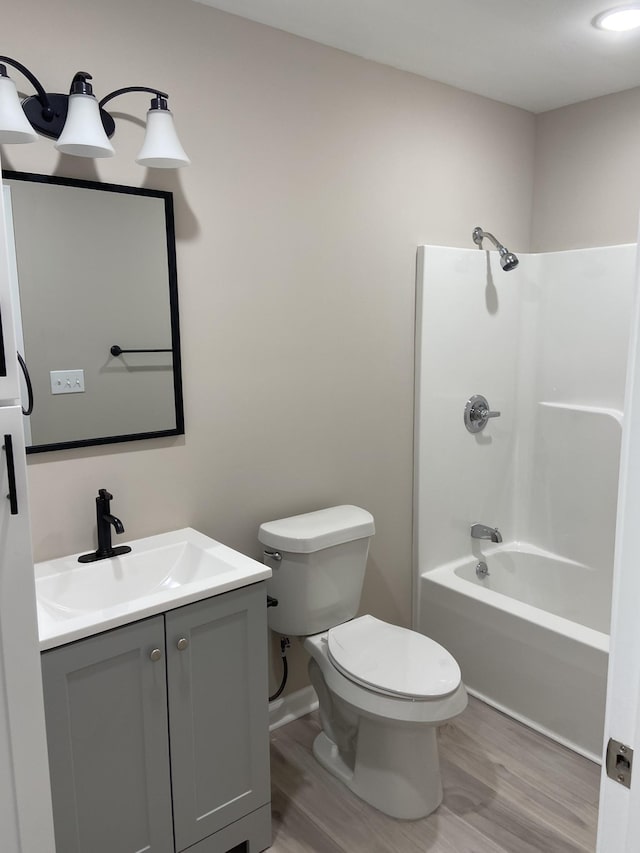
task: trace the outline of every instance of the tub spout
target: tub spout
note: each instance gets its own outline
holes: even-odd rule
[[[502,536],[499,530],[480,523],[476,523],[471,526],[471,537],[473,538],[490,540],[492,542],[499,543],[503,541]]]

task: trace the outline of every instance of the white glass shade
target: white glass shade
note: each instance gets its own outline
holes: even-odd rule
[[[178,138],[173,122],[172,114],[169,110],[157,109],[150,109],[147,114],[146,132],[142,147],[136,159],[137,163],[143,166],[154,168],[177,168],[189,165],[191,161],[184,150]]]
[[[628,5],[614,8],[598,15],[594,20],[594,25],[601,29],[616,32],[626,32],[640,27],[640,5],[636,4]]]
[[[35,141],[38,137],[26,117],[22,109],[14,81],[9,77],[1,76],[0,81],[0,143],[26,143]]]
[[[60,136],[55,144],[55,148],[62,153],[77,156],[94,158],[109,157],[113,156],[115,152],[104,130],[100,116],[98,103],[94,95],[80,94],[74,94],[69,96],[68,112],[64,127]]]

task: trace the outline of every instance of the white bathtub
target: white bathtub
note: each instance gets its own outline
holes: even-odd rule
[[[420,576],[419,630],[443,644],[458,659],[469,692],[591,759],[601,760],[609,641],[610,583],[604,584],[604,574],[528,545],[514,543],[478,548],[475,556],[441,566]],[[483,579],[476,576],[476,564],[484,559],[490,574]]]

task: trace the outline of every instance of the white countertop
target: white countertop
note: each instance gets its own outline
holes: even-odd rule
[[[88,563],[78,563],[78,554],[35,564],[35,578],[40,647],[42,651],[269,578],[272,572],[268,567],[190,528],[179,530],[115,545],[126,544],[132,548],[132,553]]]

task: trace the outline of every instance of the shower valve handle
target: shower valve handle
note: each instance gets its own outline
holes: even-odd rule
[[[487,420],[491,418],[496,418],[501,416],[501,411],[490,411],[486,409],[482,409],[477,415],[478,420]]]
[[[497,411],[492,411],[486,398],[481,395],[474,395],[466,402],[464,413],[464,422],[468,431],[472,433],[478,433],[484,429],[489,419],[500,417],[501,412]]]

